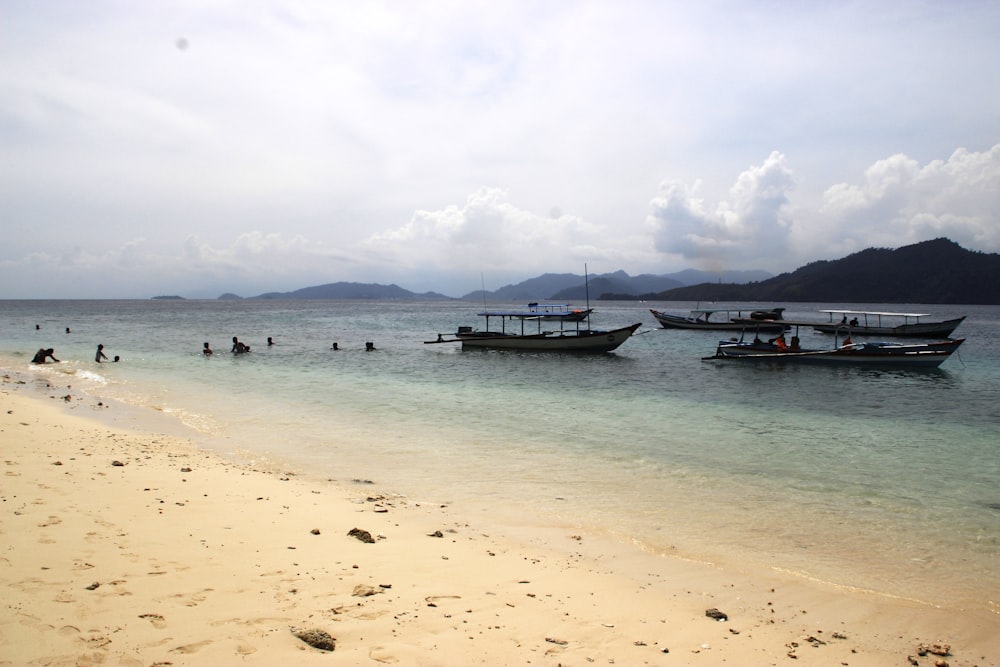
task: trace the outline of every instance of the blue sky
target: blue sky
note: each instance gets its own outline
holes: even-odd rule
[[[0,0],[0,298],[51,298],[248,295],[338,281],[378,282],[457,295],[553,272],[668,273],[684,269],[764,269],[775,273],[871,247],[896,247],[945,235],[973,251],[1000,251],[1000,2],[711,2],[543,0],[390,2],[177,0],[172,2]]]

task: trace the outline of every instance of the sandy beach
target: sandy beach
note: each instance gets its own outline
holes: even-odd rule
[[[752,571],[643,552],[608,536],[526,522],[520,530],[500,530],[464,513],[461,507],[393,495],[374,480],[312,480],[303,472],[229,461],[182,437],[111,427],[94,415],[120,408],[87,398],[37,395],[8,375],[0,388],[3,473],[0,496],[0,584],[5,592],[0,614],[0,665],[287,665],[291,664],[506,665],[981,665],[1000,665],[1000,616],[985,610],[961,611],[842,588],[776,571]],[[333,639],[324,651],[295,636],[298,630]],[[920,644],[943,651],[921,656]]]

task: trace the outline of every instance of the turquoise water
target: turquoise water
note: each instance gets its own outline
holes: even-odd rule
[[[685,311],[697,304],[597,302],[594,325],[609,328],[642,321],[642,332],[612,354],[595,356],[476,351],[422,343],[475,321],[482,304],[256,301],[0,301],[0,366],[50,395],[88,395],[87,407],[102,399],[155,410],[202,433],[201,446],[241,459],[261,460],[340,483],[371,479],[379,490],[467,508],[478,520],[510,525],[559,524],[569,529],[607,531],[646,550],[750,567],[774,567],[823,580],[942,605],[1000,607],[1000,307],[870,305],[867,309],[929,312],[941,317],[969,315],[954,335],[968,337],[965,345],[939,369],[918,371],[729,364],[703,361],[723,333],[660,330],[647,309]],[[816,309],[839,304],[787,304],[789,319],[817,319]],[[38,347],[53,347],[62,364],[39,367],[28,363]],[[228,353],[234,334],[252,346],[249,356]],[[802,332],[804,347],[830,344],[830,336]],[[96,344],[122,364],[94,364]],[[217,355],[203,359],[202,342],[211,341]],[[377,352],[364,352],[365,341],[375,342]],[[93,414],[121,414],[114,406]]]

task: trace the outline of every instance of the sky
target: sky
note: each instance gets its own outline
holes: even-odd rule
[[[893,248],[944,236],[976,252],[1000,251],[1000,1],[904,1],[436,0],[91,0],[0,0],[0,298],[145,298],[159,294],[212,299],[227,291],[245,296],[341,281],[381,283],[457,296],[482,288],[495,289],[546,273],[671,273],[682,270],[764,269],[775,274],[872,247]]]

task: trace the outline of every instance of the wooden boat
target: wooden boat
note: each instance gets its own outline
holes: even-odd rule
[[[589,282],[585,264],[585,286],[587,290],[587,309],[573,310],[567,304],[528,304],[528,310],[499,310],[479,312],[478,316],[485,318],[485,329],[480,331],[468,326],[460,326],[450,339],[439,333],[436,341],[424,341],[428,344],[461,342],[462,348],[511,350],[541,352],[606,353],[616,349],[632,336],[642,323],[638,323],[612,330],[594,330],[590,328]],[[543,329],[543,322],[558,322],[559,329]],[[490,328],[491,318],[500,322],[499,331]],[[567,322],[576,325],[571,328],[566,327]]]
[[[883,367],[933,368],[938,366],[954,352],[966,339],[951,339],[937,342],[919,343],[872,342],[853,343],[849,337],[843,345],[828,349],[799,349],[797,338],[793,338],[791,344],[786,344],[782,336],[767,342],[757,339],[752,342],[734,341],[720,341],[714,356],[703,358],[707,360],[717,359],[785,363],[845,364]]]
[[[651,309],[651,313],[664,328],[673,329],[693,329],[723,331],[740,331],[748,329],[770,332],[783,331],[788,327],[781,319],[784,308],[775,308],[767,310],[737,309],[692,309],[689,316],[674,315]]]
[[[830,319],[829,323],[815,323],[810,326],[823,333],[834,333],[843,332],[845,327],[854,336],[918,337],[931,339],[936,338],[947,338],[964,321],[965,316],[944,321],[926,322],[919,319],[929,315],[925,313],[907,313],[829,309],[818,311],[829,314]],[[834,321],[836,316],[841,316],[840,320]]]
[[[576,321],[576,327],[566,328],[561,325],[559,329],[544,329],[542,323],[552,321],[540,313],[521,311],[498,311],[483,311],[477,315],[485,318],[485,330],[475,330],[469,326],[459,327],[457,332],[446,338],[444,334],[439,334],[436,340],[424,342],[428,344],[461,342],[463,348],[594,353],[604,353],[613,351],[626,341],[642,324],[638,323],[611,330],[595,330]],[[490,319],[500,322],[499,330],[490,328]]]

